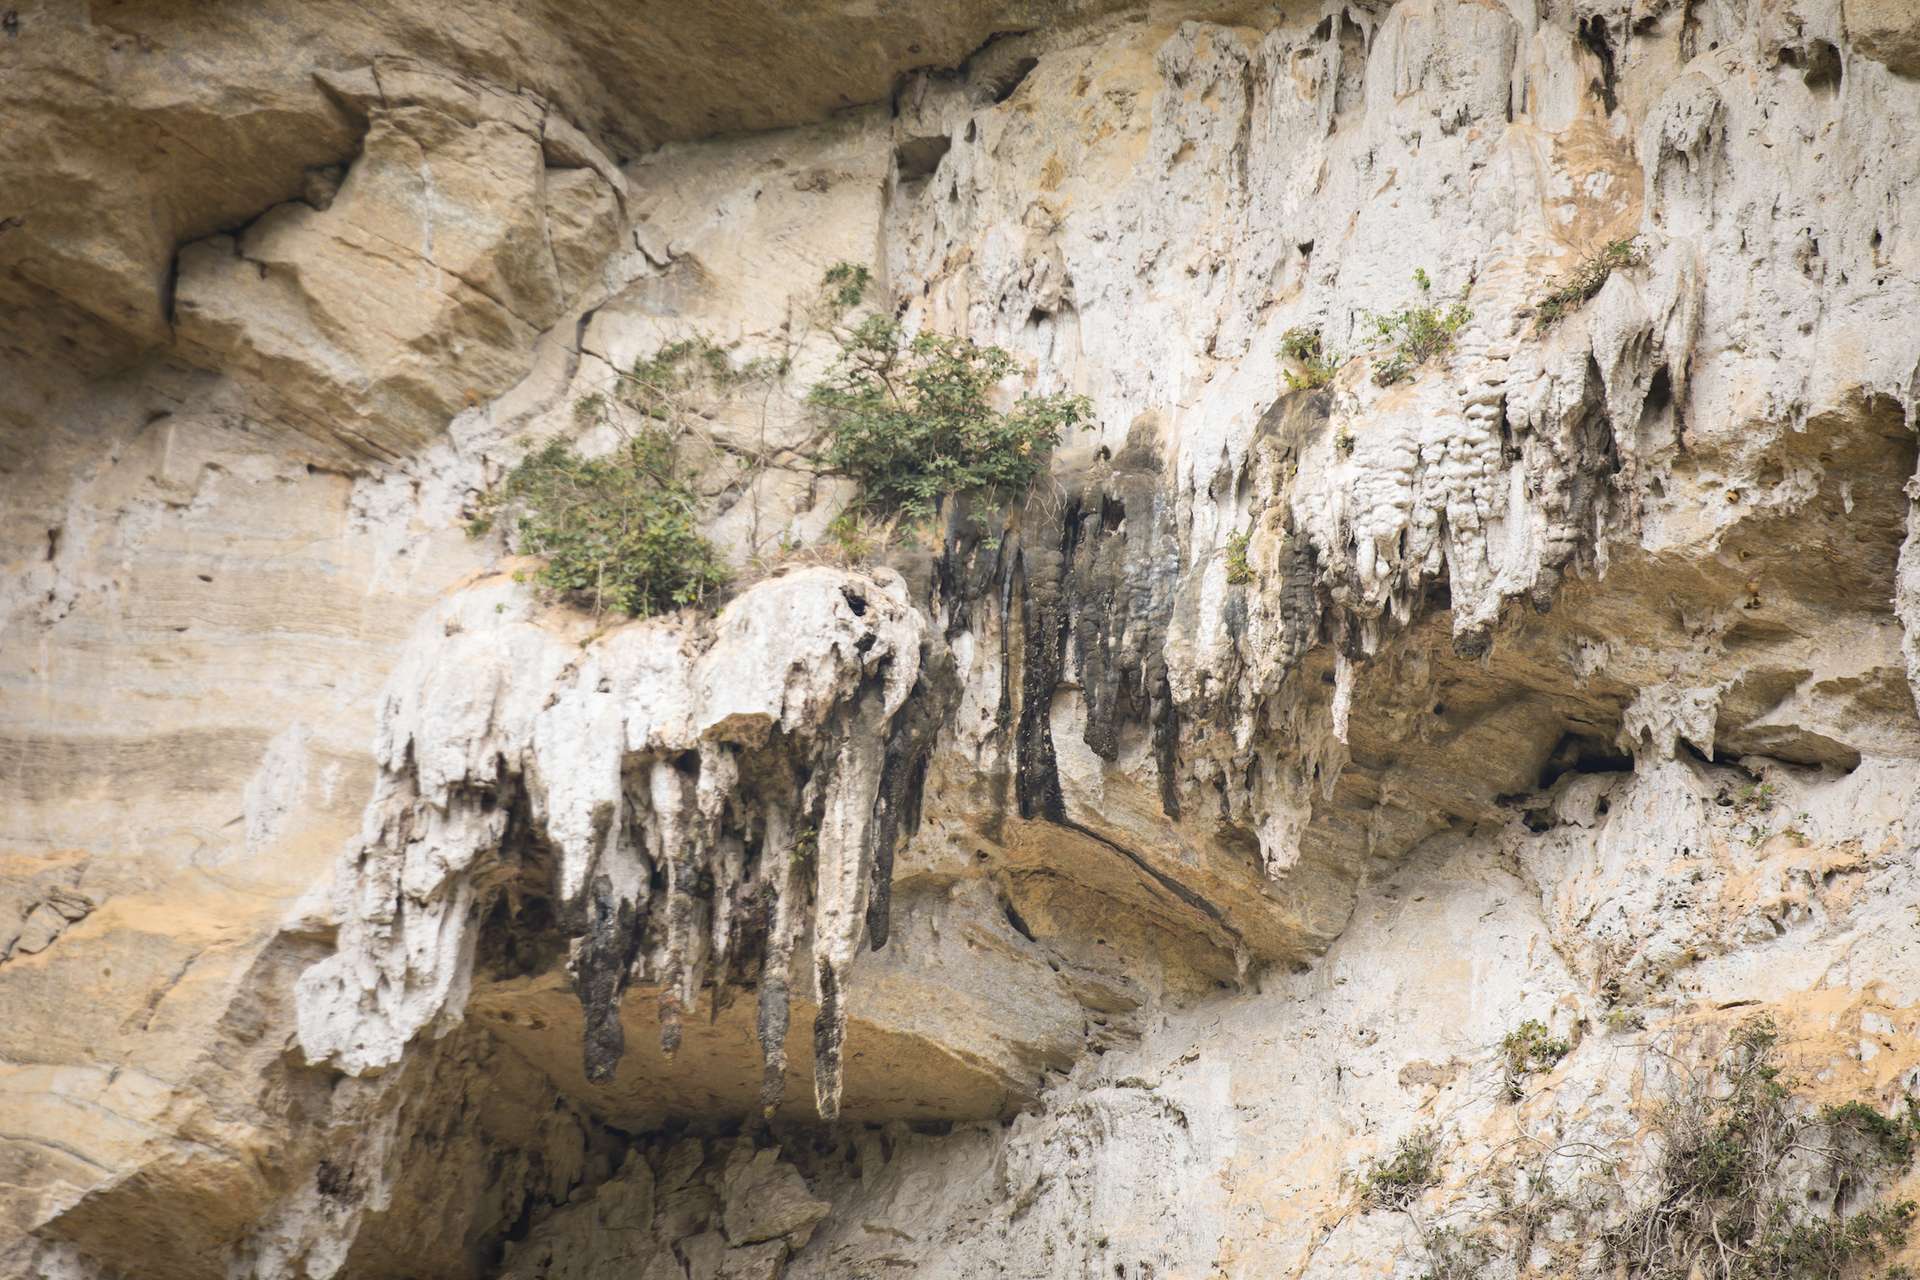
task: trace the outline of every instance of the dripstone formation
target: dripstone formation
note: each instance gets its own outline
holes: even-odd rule
[[[0,856],[0,1276],[103,1280],[971,1277],[1860,1277],[1920,1266],[1913,1099],[1920,1096],[1920,166],[1920,10],[1898,0],[1298,0],[669,7],[130,1],[0,14]],[[1007,351],[990,403],[1086,397],[1032,481],[900,513],[830,458],[836,425],[817,394],[865,323]],[[617,458],[654,432],[669,442],[674,509],[729,567],[728,585],[642,619],[582,607],[491,504],[556,440],[576,459]]]

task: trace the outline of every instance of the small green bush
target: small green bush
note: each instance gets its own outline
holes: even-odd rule
[[[1331,383],[1343,361],[1325,349],[1321,332],[1315,328],[1299,326],[1287,330],[1281,341],[1281,354],[1303,366],[1299,372],[1285,371],[1286,384],[1290,390],[1318,389]]]
[[[1608,1029],[1617,1034],[1624,1034],[1631,1031],[1645,1029],[1645,1015],[1638,1010],[1618,1006],[1609,1010],[1605,1017],[1605,1023]]]
[[[1388,386],[1405,379],[1422,363],[1451,349],[1456,335],[1471,319],[1471,313],[1462,300],[1442,307],[1424,301],[1391,313],[1371,315],[1370,321],[1378,339],[1389,346],[1388,352],[1375,363],[1373,377],[1377,385]],[[1414,280],[1424,298],[1431,294],[1432,282],[1423,268],[1414,272]]]
[[[1749,1253],[1739,1261],[1733,1274],[1741,1280],[1776,1280],[1783,1277],[1806,1277],[1810,1280],[1837,1280],[1865,1262],[1875,1262],[1907,1243],[1916,1209],[1915,1201],[1905,1200],[1894,1203],[1875,1205],[1847,1217],[1794,1221],[1788,1217],[1784,1205],[1776,1203],[1770,1212],[1766,1228]]]
[[[827,526],[826,533],[841,562],[850,565],[865,564],[886,549],[892,538],[894,521],[877,519],[855,509],[841,511]]]
[[[1250,540],[1250,531],[1240,531],[1229,536],[1226,548],[1226,579],[1231,584],[1242,585],[1252,581],[1254,575],[1247,558],[1247,553]]]
[[[790,866],[804,874],[811,872],[817,860],[819,833],[817,827],[808,825],[796,833],[789,855]]]
[[[716,400],[744,386],[776,380],[790,371],[790,360],[785,357],[761,357],[736,365],[730,352],[705,335],[699,333],[663,346],[651,356],[641,357],[615,380],[615,394],[620,402],[659,422],[677,422],[689,413],[696,414]],[[597,393],[576,404],[576,414],[597,417],[605,398]],[[592,404],[591,414],[583,412],[581,405]]]
[[[1747,784],[1732,796],[1730,803],[1735,810],[1742,813],[1765,813],[1771,811],[1777,799],[1777,789],[1770,781]]]
[[[823,416],[830,438],[825,462],[859,482],[867,505],[923,518],[949,495],[978,494],[1001,498],[1023,489],[1044,469],[1046,456],[1065,430],[1088,417],[1090,402],[1079,396],[1022,396],[1010,413],[995,411],[988,398],[993,387],[1016,369],[1012,355],[997,347],[982,347],[962,338],[923,333],[908,338],[898,323],[885,315],[871,315],[841,334],[841,357],[827,378],[811,389],[808,400]]]
[[[1423,1190],[1437,1183],[1438,1136],[1433,1129],[1427,1127],[1402,1138],[1389,1160],[1375,1163],[1369,1170],[1363,1184],[1363,1196],[1370,1209],[1402,1209],[1412,1203]]]
[[[643,617],[703,600],[727,581],[728,573],[715,548],[699,531],[697,495],[674,473],[674,440],[666,430],[650,427],[632,436],[616,452],[601,458],[584,458],[567,442],[554,440],[516,465],[502,484],[483,497],[468,532],[478,537],[502,517],[508,518],[522,552],[546,558],[537,581],[599,613],[607,609]]]
[[[1428,1265],[1419,1280],[1484,1280],[1496,1252],[1488,1236],[1481,1232],[1464,1231],[1458,1228],[1441,1228],[1426,1233],[1423,1243],[1427,1254]]]
[[[1610,242],[1581,261],[1572,274],[1556,282],[1554,286],[1535,307],[1537,327],[1543,332],[1598,294],[1614,270],[1637,265],[1643,261],[1643,253],[1636,238],[1626,238]]]
[[[1588,1274],[1642,1280],[1914,1280],[1910,1270],[1884,1262],[1908,1243],[1920,1205],[1880,1194],[1902,1178],[1920,1145],[1920,1097],[1889,1116],[1863,1100],[1810,1108],[1780,1064],[1781,1031],[1771,1018],[1761,1014],[1739,1024],[1717,1057],[1696,1065],[1663,1051],[1662,1094],[1649,1118],[1651,1167],[1628,1178],[1635,1154],[1582,1142],[1536,1146],[1532,1160],[1508,1165],[1513,1182],[1492,1187],[1498,1205],[1462,1220],[1457,1205],[1432,1222],[1413,1217],[1428,1252],[1424,1280],[1477,1280],[1485,1276],[1554,1275]],[[1369,1206],[1410,1209],[1420,1189],[1434,1182],[1432,1134],[1425,1132],[1403,1142],[1392,1160],[1374,1167],[1365,1184]],[[1528,1021],[1502,1040],[1509,1072],[1541,1069],[1567,1052],[1539,1021]],[[1591,1170],[1575,1182],[1548,1178],[1548,1161],[1590,1159]],[[1808,1201],[1807,1190],[1820,1184],[1835,1190],[1836,1199]],[[1551,1264],[1538,1271],[1537,1249],[1547,1231]],[[1468,1171],[1469,1185],[1484,1195],[1483,1168]],[[1850,1214],[1839,1201],[1866,1200]]]
[[[1523,1094],[1520,1083],[1523,1077],[1534,1072],[1549,1070],[1570,1052],[1572,1047],[1568,1039],[1551,1037],[1548,1027],[1538,1019],[1528,1019],[1503,1038],[1501,1049],[1504,1068],[1506,1092],[1516,1102]]]
[[[864,265],[841,261],[828,268],[822,278],[822,298],[834,314],[838,315],[861,304],[872,281],[871,271]]]
[[[1810,1217],[1779,1179],[1794,1155],[1824,1156],[1830,1173],[1843,1181],[1904,1170],[1913,1160],[1913,1103],[1906,1118],[1889,1118],[1862,1101],[1831,1105],[1814,1115],[1837,1142],[1825,1148],[1804,1140],[1808,1123],[1777,1060],[1779,1033],[1773,1020],[1762,1015],[1740,1024],[1712,1073],[1684,1077],[1653,1118],[1660,1145],[1656,1193],[1647,1205],[1605,1233],[1607,1259],[1631,1276],[1696,1276],[1706,1280],[1773,1280],[1777,1277],[1840,1280],[1906,1243],[1915,1211],[1913,1201],[1874,1204],[1850,1215]],[[1864,1160],[1855,1141],[1868,1148]]]
[[[614,427],[625,440],[605,457],[585,458],[567,441],[554,440],[526,458],[480,501],[468,531],[477,537],[505,517],[521,551],[547,560],[536,580],[598,614],[609,610],[642,617],[702,601],[728,581],[729,573],[716,548],[699,532],[699,496],[677,472],[677,441],[702,429],[714,406],[747,385],[776,382],[789,371],[787,357],[766,357],[736,364],[732,353],[704,334],[697,333],[667,344],[615,374],[608,388],[581,396],[574,404],[574,418],[583,428]],[[645,424],[635,431],[622,424],[623,414],[638,414]]]
[[[1817,1121],[1837,1138],[1853,1137],[1865,1142],[1871,1149],[1877,1162],[1893,1167],[1904,1167],[1914,1158],[1916,1137],[1920,1132],[1920,1100],[1909,1095],[1906,1114],[1899,1116],[1886,1116],[1865,1102],[1856,1100],[1825,1106],[1817,1115]]]

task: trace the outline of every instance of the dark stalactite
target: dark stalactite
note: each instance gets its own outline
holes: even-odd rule
[[[1020,593],[1023,633],[1023,659],[1015,743],[1016,755],[1015,792],[1020,817],[1064,821],[1065,809],[1051,727],[1052,698],[1062,675],[1069,617],[1061,602],[1062,552],[1052,547],[1025,545],[1019,554]]]
[[[883,769],[874,802],[874,843],[871,888],[866,921],[870,949],[879,950],[887,943],[890,930],[891,885],[895,853],[900,839],[909,838],[918,830],[924,782],[935,738],[957,700],[959,688],[950,653],[944,647],[923,649],[921,676],[889,730]]]
[[[642,920],[632,903],[618,900],[607,875],[596,876],[589,889],[587,928],[581,942],[576,974],[576,991],[585,1015],[584,1068],[588,1081],[601,1084],[612,1078],[626,1047],[620,1009],[642,933]]]

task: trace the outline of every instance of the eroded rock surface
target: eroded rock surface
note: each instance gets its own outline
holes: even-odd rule
[[[1843,1101],[1895,1116],[1920,1086],[1914,799],[1920,762],[1919,215],[1907,140],[1920,131],[1920,20],[1884,0],[1374,0],[1292,7],[993,5],[581,13],[565,7],[28,7],[0,16],[0,95],[20,122],[0,159],[0,916],[0,1273],[104,1277],[1399,1276],[1614,1276],[1605,1241],[1659,1195],[1661,1106],[1767,1016],[1808,1123]],[[1018,390],[1085,393],[1094,411],[1007,507],[956,501],[888,548],[848,554],[851,480],[828,472],[805,392],[836,352],[818,281],[838,261],[873,268],[869,309],[1015,352]],[[560,435],[600,453],[648,422],[616,393],[638,360],[701,337],[737,370],[679,443],[708,530],[738,574],[721,606],[626,623],[546,598],[502,539],[465,533],[477,497],[535,445]],[[1802,1165],[1793,1210],[1826,1221],[1915,1192],[1911,1165]],[[1449,350],[1399,362],[1376,317],[1460,305]],[[1389,1203],[1365,1191],[1378,1162],[1430,1133],[1432,1175]],[[1601,283],[1549,315],[1549,291],[1608,244],[1634,242]]]

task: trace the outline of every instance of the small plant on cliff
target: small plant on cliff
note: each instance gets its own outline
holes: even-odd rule
[[[803,875],[811,873],[817,861],[819,834],[817,827],[808,825],[796,833],[789,855],[790,866]]]
[[[1568,1040],[1551,1036],[1548,1027],[1538,1019],[1528,1019],[1503,1038],[1501,1049],[1504,1072],[1504,1088],[1509,1098],[1516,1101],[1524,1096],[1521,1082],[1526,1075],[1550,1069],[1570,1052],[1572,1047]]]
[[[1457,1228],[1444,1228],[1426,1232],[1422,1242],[1427,1254],[1427,1267],[1419,1280],[1484,1280],[1489,1263],[1493,1260],[1495,1251],[1486,1233],[1463,1231]]]
[[[822,279],[822,300],[836,316],[861,305],[873,278],[870,269],[864,265],[841,261],[828,268]]]
[[[1572,274],[1557,281],[1535,308],[1537,327],[1543,332],[1598,294],[1614,270],[1639,265],[1645,258],[1638,242],[1634,237],[1611,241],[1582,260]]]
[[[1740,813],[1765,813],[1771,811],[1778,797],[1777,788],[1770,782],[1758,782],[1749,784],[1732,793],[1726,803]]]
[[[1304,326],[1297,326],[1286,331],[1281,340],[1281,355],[1300,366],[1299,371],[1285,370],[1286,382],[1289,390],[1317,389],[1330,384],[1343,361],[1326,350],[1320,330]]]
[[[917,518],[929,515],[942,500],[957,493],[1004,497],[1024,489],[1044,468],[1046,455],[1064,431],[1088,417],[1090,406],[1084,396],[1021,396],[1010,411],[998,411],[991,402],[993,388],[1017,368],[1013,357],[1003,349],[925,332],[909,337],[897,320],[876,313],[839,332],[840,357],[828,376],[810,390],[808,399],[823,418],[829,438],[825,462],[859,482],[867,505]],[[865,274],[835,276],[840,264],[823,281],[829,307],[864,296]]]
[[[1402,1138],[1388,1160],[1376,1163],[1369,1169],[1362,1186],[1363,1197],[1370,1209],[1403,1209],[1412,1203],[1423,1190],[1437,1183],[1438,1136],[1432,1128],[1424,1128]]]
[[[752,434],[753,410],[739,416],[748,391],[775,388],[791,370],[790,355],[784,352],[743,360],[706,334],[696,332],[665,344],[612,374],[601,388],[578,397],[572,410],[581,430],[614,434],[621,442],[605,456],[587,457],[569,442],[555,440],[526,458],[480,501],[468,531],[477,536],[504,519],[520,551],[546,559],[536,581],[591,609],[645,616],[708,599],[730,576],[717,550],[700,532],[700,498],[679,467],[680,446],[691,440],[703,443],[705,456],[734,464],[736,485],[765,463],[768,450],[741,446]],[[734,443],[726,449],[716,445],[716,425],[727,427]]]
[[[896,521],[891,518],[878,518],[854,508],[843,511],[828,524],[826,534],[839,563],[852,566],[867,563],[888,547],[893,537]]]
[[[1250,542],[1250,531],[1240,531],[1229,536],[1226,547],[1226,579],[1230,584],[1243,585],[1252,581],[1254,575],[1247,558],[1248,547]]]
[[[1377,338],[1390,346],[1388,352],[1375,362],[1373,377],[1377,385],[1388,386],[1404,379],[1420,364],[1451,349],[1456,335],[1472,317],[1463,300],[1442,306],[1425,300],[1431,295],[1432,282],[1424,269],[1415,269],[1414,278],[1423,300],[1415,305],[1385,314],[1374,314],[1369,318]]]
[[[1809,1215],[1793,1190],[1795,1164],[1811,1159],[1822,1162],[1836,1185],[1847,1186],[1906,1169],[1913,1157],[1913,1104],[1905,1117],[1887,1118],[1862,1102],[1829,1106],[1809,1119],[1801,1110],[1777,1060],[1778,1030],[1764,1015],[1741,1024],[1713,1071],[1685,1074],[1653,1119],[1660,1150],[1654,1193],[1644,1206],[1606,1234],[1607,1259],[1631,1276],[1694,1276],[1706,1280],[1760,1280],[1786,1276],[1836,1280],[1904,1245],[1916,1211],[1912,1201],[1873,1204],[1852,1214]]]
[[[468,532],[478,537],[504,517],[523,552],[547,560],[536,576],[540,583],[598,612],[609,610],[645,616],[701,601],[727,581],[727,572],[716,550],[699,532],[697,496],[676,473],[674,440],[665,430],[648,426],[629,437],[622,446],[603,458],[584,458],[567,442],[556,440],[522,460],[496,488],[483,497]]]
[[[697,333],[659,347],[652,355],[639,357],[614,379],[613,393],[619,402],[652,419],[682,428],[711,411],[714,402],[751,385],[769,383],[783,377],[792,366],[788,356],[762,356],[736,364],[733,353],[705,334]],[[581,404],[604,396],[584,397]]]
[[[1413,1214],[1410,1171],[1423,1168],[1418,1134],[1368,1178],[1386,1193],[1368,1203],[1407,1210],[1427,1249],[1425,1280],[1475,1280],[1488,1276],[1597,1274],[1635,1280],[1914,1280],[1904,1268],[1879,1269],[1909,1241],[1918,1209],[1912,1201],[1882,1199],[1878,1193],[1902,1180],[1920,1145],[1920,1098],[1887,1115],[1863,1100],[1811,1108],[1780,1064],[1780,1032],[1770,1017],[1758,1016],[1739,1024],[1722,1051],[1698,1064],[1655,1047],[1664,1083],[1649,1117],[1650,1141],[1636,1153],[1577,1139],[1552,1146],[1521,1136],[1533,1155],[1476,1167],[1469,1185],[1484,1207],[1487,1175],[1503,1166],[1508,1178],[1492,1180],[1494,1204],[1463,1214],[1459,1204],[1441,1211],[1444,1229]],[[1510,1063],[1531,1067],[1559,1051],[1540,1023],[1525,1023],[1502,1042]],[[1575,1179],[1550,1176],[1550,1166],[1587,1161],[1589,1171]]]
[[[1817,1122],[1838,1141],[1857,1140],[1864,1148],[1869,1162],[1878,1162],[1894,1168],[1904,1168],[1914,1158],[1916,1137],[1920,1137],[1920,1099],[1910,1094],[1905,1101],[1905,1113],[1893,1116],[1884,1115],[1864,1102],[1856,1100],[1824,1106],[1817,1115]]]

